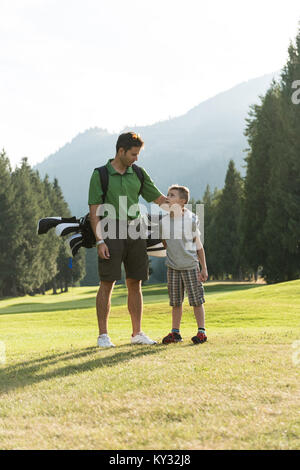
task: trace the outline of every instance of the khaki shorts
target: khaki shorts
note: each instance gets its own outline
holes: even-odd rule
[[[190,306],[199,306],[205,302],[204,295],[204,290],[203,285],[198,279],[199,268],[188,270],[176,270],[168,267],[167,275],[168,279],[168,290],[170,301],[170,306],[181,306],[183,302],[184,298],[184,293],[185,289],[187,292]]]
[[[128,237],[127,239],[105,239],[105,242],[108,247],[110,255],[110,259],[103,259],[98,256],[98,270],[100,281],[115,281],[121,279],[121,265],[124,263],[126,278],[130,278],[143,281],[149,279],[149,261],[147,253],[146,240],[141,238],[134,240]]]

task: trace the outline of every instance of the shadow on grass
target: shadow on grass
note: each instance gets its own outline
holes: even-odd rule
[[[99,287],[100,286],[95,286],[94,290],[86,291],[82,294],[84,295],[87,295],[96,294]]]
[[[96,299],[96,291],[95,296],[87,299],[78,299],[47,303],[39,302],[25,302],[1,308],[0,309],[0,315],[29,313],[30,314],[34,313],[49,312],[72,310],[80,310],[89,309],[95,307]],[[151,302],[152,303],[156,301],[152,296],[165,295],[167,301],[167,288],[165,287],[161,289],[157,289],[149,292],[145,291],[143,295],[145,303]],[[122,305],[126,306],[127,302],[127,290],[124,292],[117,292],[113,295],[112,306],[118,306]],[[161,298],[157,298],[158,302],[162,300]]]
[[[95,307],[95,301],[96,297],[89,299],[82,299],[72,300],[61,302],[41,303],[43,302],[35,303],[27,303],[17,304],[6,307],[0,308],[0,315],[11,314],[17,314],[26,313],[33,314],[31,313],[49,312],[86,309],[90,308]]]
[[[254,288],[264,287],[266,285],[262,284],[225,284],[209,285],[209,282],[208,284],[204,284],[205,293],[213,293],[211,294],[220,293],[224,293],[236,291],[241,291],[248,290]]]
[[[20,363],[0,369],[0,393],[6,393],[11,390],[22,388],[45,381],[57,378],[61,378],[105,367],[112,367],[120,363],[128,362],[142,356],[149,356],[157,353],[162,349],[163,345],[158,344],[151,346],[136,345],[132,346],[128,344],[118,347],[118,349],[133,348],[129,351],[115,351],[115,349],[109,349],[113,353],[108,356],[99,356],[104,350],[94,347],[85,348],[77,352],[73,352],[53,354],[40,358]],[[58,367],[54,370],[48,372],[42,373],[42,368],[57,364],[61,361],[72,361],[77,359],[88,358],[95,355],[97,353],[97,357],[91,358],[84,363],[76,364],[69,364],[62,367]]]
[[[148,290],[150,291],[145,290],[143,294],[144,296],[144,297],[156,295],[161,295],[168,294],[168,290],[167,285],[164,285],[164,287],[158,289]]]

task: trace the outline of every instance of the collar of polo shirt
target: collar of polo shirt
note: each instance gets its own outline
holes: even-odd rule
[[[115,160],[113,159],[109,159],[107,165],[108,172],[112,175],[117,174],[122,176],[121,173],[120,173],[114,169],[115,168],[111,165],[111,161]],[[129,167],[127,167],[127,169],[125,173],[133,173],[133,170],[131,166]]]

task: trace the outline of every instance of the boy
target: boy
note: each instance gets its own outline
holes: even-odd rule
[[[168,190],[167,198],[170,209],[170,213],[164,216],[160,222],[160,236],[163,240],[167,251],[167,257],[166,264],[168,268],[168,289],[170,301],[170,306],[172,306],[172,331],[167,336],[163,338],[163,344],[181,342],[182,338],[180,334],[180,325],[182,314],[182,305],[184,298],[184,289],[186,289],[188,296],[190,305],[194,307],[194,313],[198,327],[198,331],[196,335],[191,338],[194,344],[204,343],[207,339],[205,328],[204,292],[202,282],[206,281],[208,277],[204,248],[200,240],[199,222],[195,214],[183,206],[189,202],[189,189],[183,186],[173,185]],[[199,268],[199,260],[201,265],[201,272]]]

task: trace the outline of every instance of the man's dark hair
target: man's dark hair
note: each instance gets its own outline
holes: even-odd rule
[[[124,133],[119,136],[116,145],[116,151],[118,152],[119,149],[122,148],[126,151],[125,152],[129,150],[133,147],[143,147],[144,143],[140,136],[137,134],[133,132],[127,132],[129,133]]]

